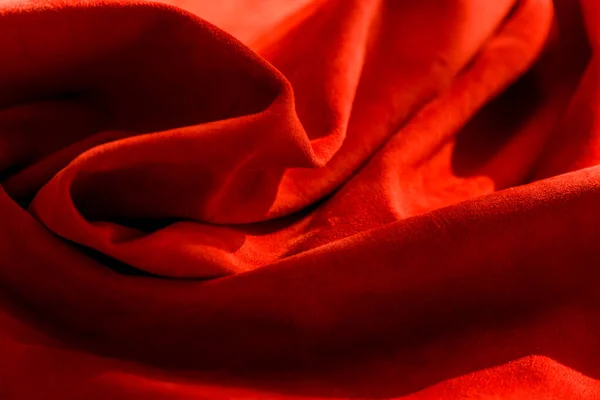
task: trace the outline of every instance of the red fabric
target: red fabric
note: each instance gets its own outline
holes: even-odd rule
[[[600,211],[600,67],[598,61],[600,1],[592,0],[198,0],[157,2],[69,1],[7,1],[0,8],[0,399],[269,399],[292,398],[500,399],[600,399]]]

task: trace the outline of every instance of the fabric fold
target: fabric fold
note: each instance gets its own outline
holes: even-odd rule
[[[288,2],[280,0],[166,1],[45,1],[0,3],[0,197],[0,357],[0,399],[85,399],[376,398],[402,399],[465,398],[598,398],[598,253],[600,182],[596,134],[597,48],[596,2],[557,0],[422,0],[319,0]]]

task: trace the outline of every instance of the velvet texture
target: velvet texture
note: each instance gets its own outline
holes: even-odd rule
[[[154,2],[7,1],[0,3],[0,399],[278,399],[282,398],[507,399],[600,399],[600,211],[600,90],[598,58],[600,2],[593,0],[201,0]]]

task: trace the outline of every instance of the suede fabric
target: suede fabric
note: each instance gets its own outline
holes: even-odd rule
[[[599,2],[595,0],[317,0],[15,1],[0,1],[0,399],[411,399],[600,399],[600,129]]]

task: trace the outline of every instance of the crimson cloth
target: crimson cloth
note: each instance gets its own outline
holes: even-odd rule
[[[446,399],[600,399],[600,66],[598,61],[600,2],[593,0],[307,0],[27,1],[3,0],[0,7],[0,399],[340,399],[347,398]]]

